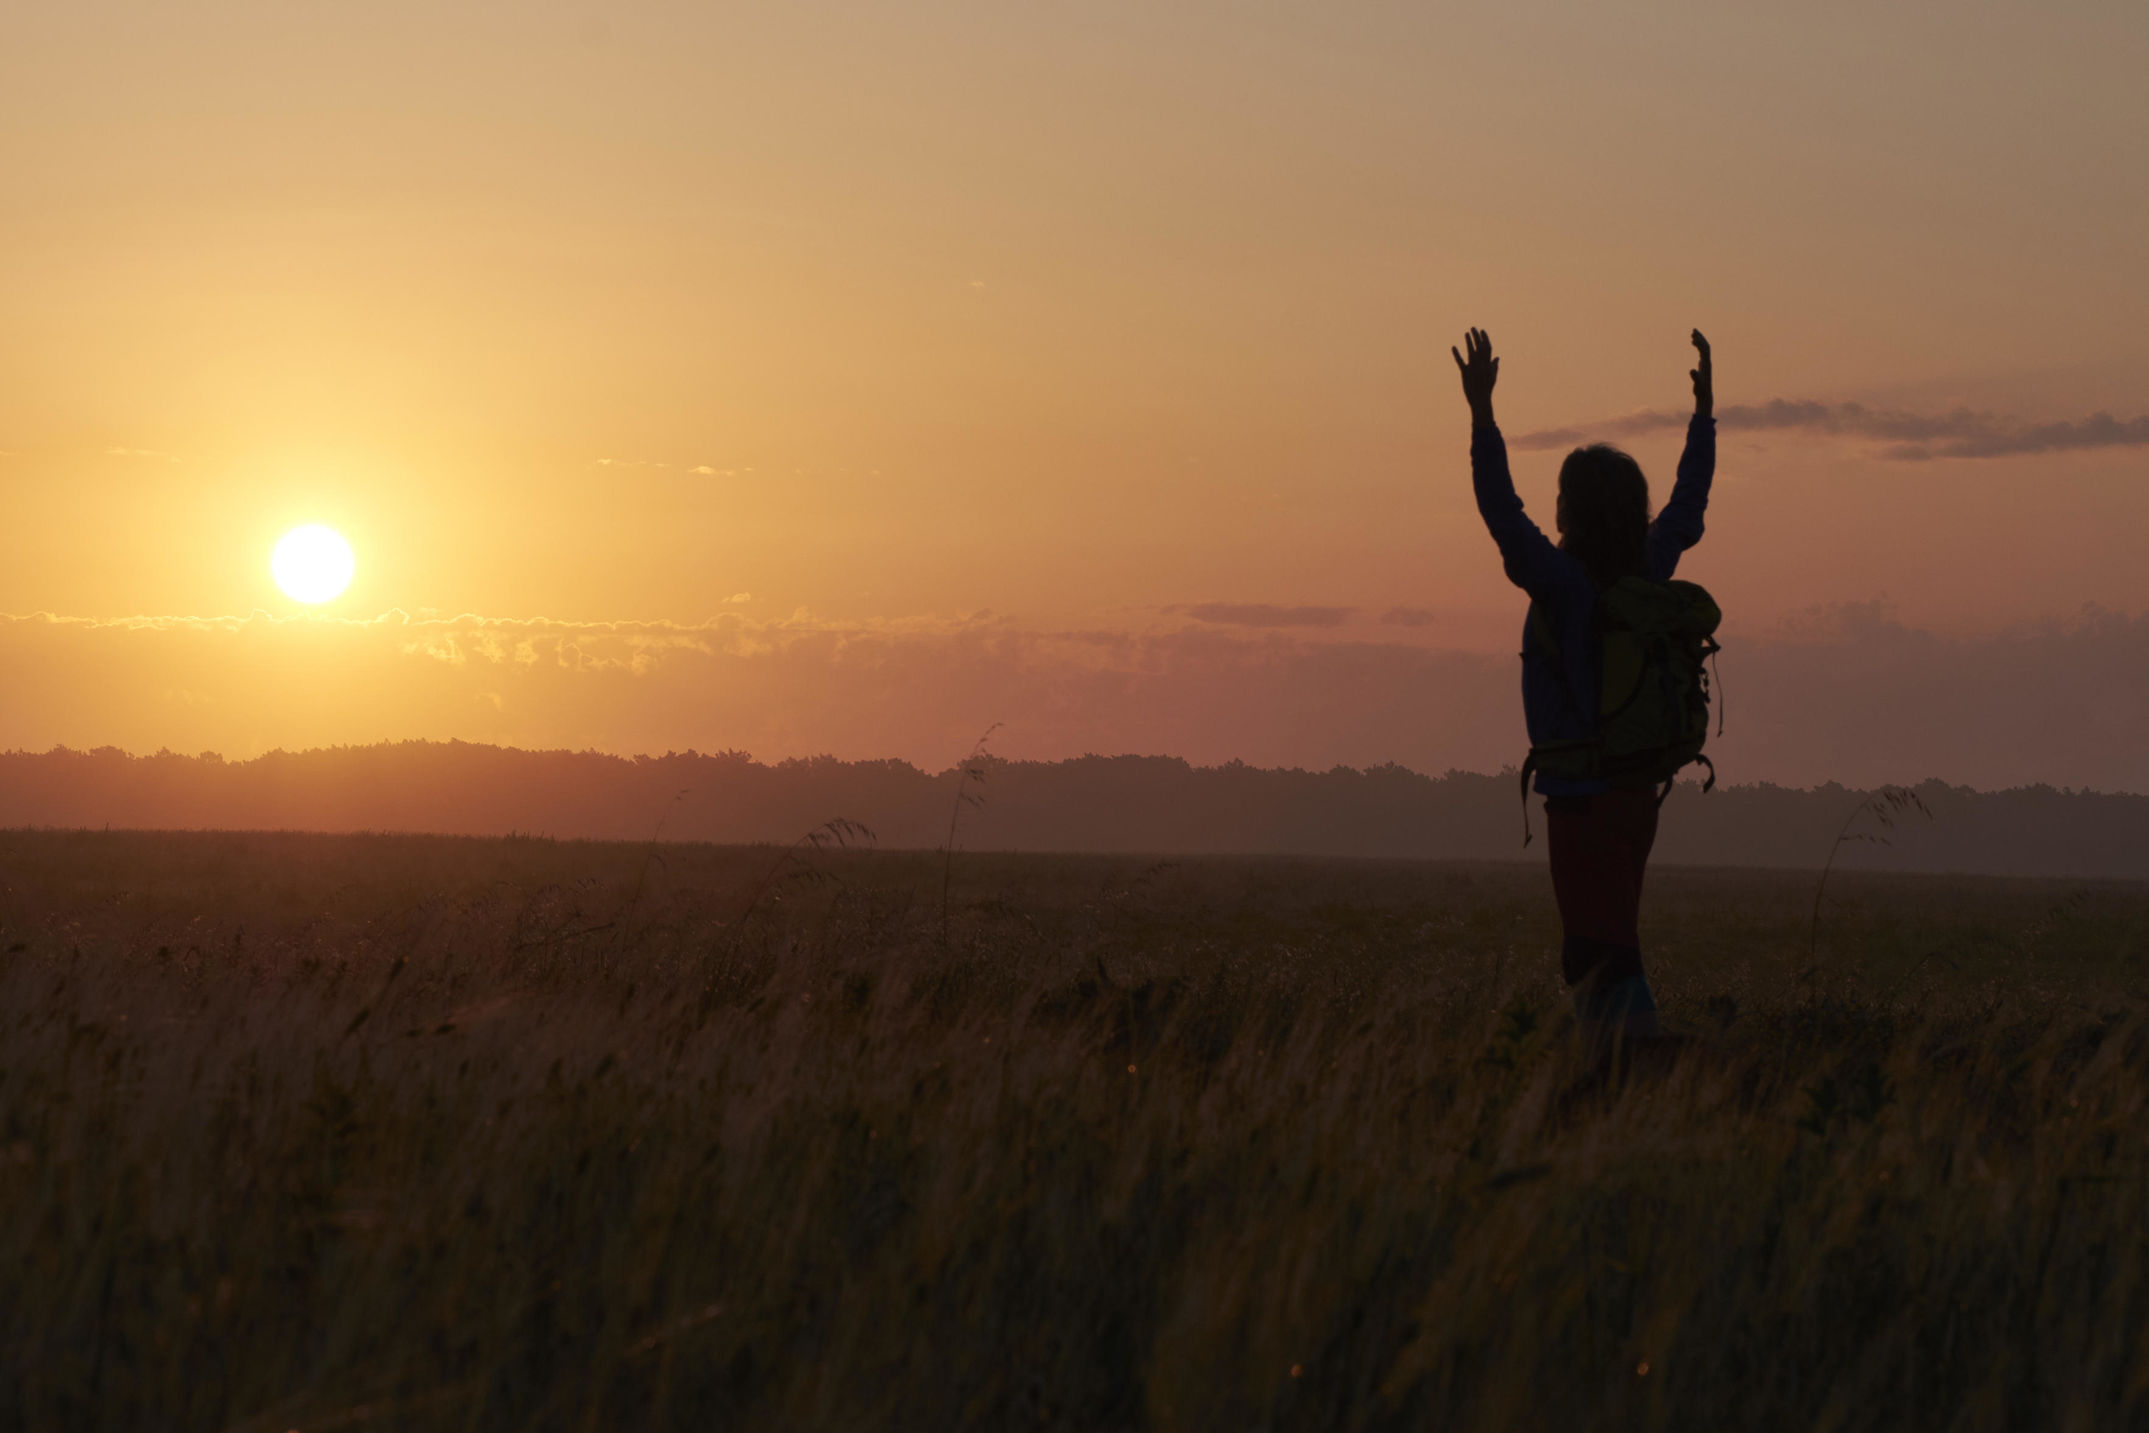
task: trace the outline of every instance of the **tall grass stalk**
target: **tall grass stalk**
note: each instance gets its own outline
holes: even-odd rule
[[[947,945],[953,858],[956,847],[958,825],[962,811],[967,807],[982,808],[984,801],[983,788],[988,779],[987,758],[989,741],[1003,723],[995,722],[980,735],[958,769],[943,857],[940,910],[942,946]]]
[[[1835,836],[1816,882],[1808,930],[1806,967],[1799,977],[1802,982],[1808,982],[1818,973],[1817,944],[1823,897],[1838,856],[1846,845],[1859,842],[1892,845],[1892,833],[1899,817],[1914,811],[1931,820],[1932,812],[1915,790],[1901,786],[1884,786],[1861,798],[1848,815]],[[1877,828],[1871,831],[1855,832],[1851,829],[1863,817]]]

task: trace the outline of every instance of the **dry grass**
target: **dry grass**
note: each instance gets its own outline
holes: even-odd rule
[[[1806,961],[1812,878],[1673,870],[1656,877],[1649,934],[1667,1014],[1700,1036],[1694,1051],[1610,1078],[1568,1038],[1542,875],[1521,867],[965,856],[943,942],[937,856],[817,851],[768,882],[774,851],[429,839],[6,833],[0,859],[0,1426],[38,1428],[1966,1428],[2142,1426],[2149,1414],[2149,1285],[2145,1280],[2149,892],[2140,887],[1835,875],[1817,961]]]

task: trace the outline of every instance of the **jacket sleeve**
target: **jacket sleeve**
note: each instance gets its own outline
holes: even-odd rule
[[[1696,415],[1690,422],[1686,444],[1677,468],[1676,479],[1671,496],[1650,527],[1647,542],[1647,559],[1650,576],[1660,582],[1671,578],[1684,551],[1699,542],[1704,533],[1704,519],[1715,467],[1715,419]]]
[[[1534,593],[1552,586],[1555,580],[1560,552],[1528,516],[1514,487],[1503,438],[1495,426],[1480,426],[1473,429],[1471,452],[1473,485],[1479,511],[1501,554],[1506,574],[1515,585]]]

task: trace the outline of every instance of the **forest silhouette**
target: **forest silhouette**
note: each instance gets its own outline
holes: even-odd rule
[[[984,756],[937,773],[897,760],[794,759],[765,764],[740,751],[635,756],[413,741],[268,754],[246,761],[162,752],[140,757],[114,748],[0,754],[0,825],[15,827],[365,831],[732,843],[789,842],[835,816],[864,824],[881,847],[930,849],[947,844],[951,813],[962,849],[1180,854],[1254,853],[1425,859],[1526,859],[1512,773],[1427,775],[1396,765],[1316,771],[1191,763],[1163,756],[1088,756],[1049,763]],[[1670,864],[1818,868],[1836,851],[1837,864],[1875,869],[2071,877],[2149,878],[2149,797],[2034,787],[1987,792],[1930,781],[1914,788],[1931,813],[1885,829],[1857,814],[1875,793],[1831,784],[1804,790],[1764,785],[1674,789],[1658,858]]]

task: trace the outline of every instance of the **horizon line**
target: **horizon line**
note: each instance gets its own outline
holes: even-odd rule
[[[41,751],[18,747],[0,749],[0,760],[120,756],[129,761],[175,760],[229,767],[246,766],[277,758],[302,758],[413,747],[464,748],[532,757],[593,758],[632,766],[673,761],[717,762],[774,771],[786,766],[830,762],[846,766],[901,766],[936,779],[975,765],[1046,767],[1121,761],[1177,763],[1192,773],[1227,772],[1309,777],[1403,775],[1434,783],[1455,779],[1514,782],[1520,769],[1510,764],[1493,773],[1453,767],[1435,774],[1393,761],[1361,767],[1339,762],[1327,767],[1258,766],[1237,758],[1205,765],[1171,753],[1086,753],[1058,758],[1008,757],[987,751],[934,770],[900,757],[845,757],[829,752],[764,759],[736,747],[706,752],[695,748],[654,753],[627,753],[590,747],[524,747],[458,738],[382,738],[375,742],[296,748],[274,747],[250,756],[232,758],[208,748],[192,754],[161,747],[154,751],[136,751],[110,744],[77,748],[60,743]],[[1767,781],[1719,783],[1722,791],[1780,791],[1809,793],[1837,790],[1850,794],[1899,788],[1993,795],[2045,791],[2071,796],[2149,798],[2149,792],[2065,786],[2044,782],[1985,788],[1929,777],[1853,787],[1834,779],[1805,787]],[[1681,778],[1677,785],[1699,785],[1698,781]]]

